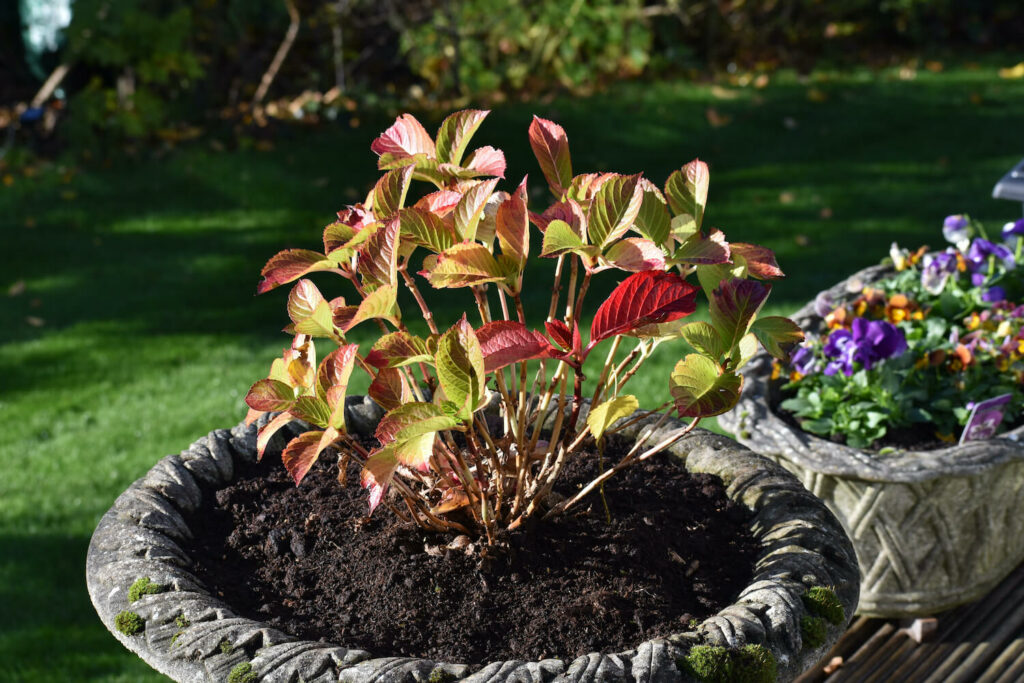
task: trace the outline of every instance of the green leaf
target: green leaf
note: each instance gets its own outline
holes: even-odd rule
[[[475,185],[465,192],[454,211],[454,220],[455,230],[460,240],[472,242],[476,237],[476,232],[486,204],[499,179],[495,178],[487,181],[483,181]]]
[[[439,381],[446,398],[457,406],[459,418],[465,420],[471,419],[472,415],[483,401],[485,389],[485,371],[483,354],[478,340],[473,329],[464,318],[443,335],[439,341],[435,361]]]
[[[384,319],[398,327],[400,315],[397,305],[397,285],[384,285],[371,292],[358,306],[346,306],[335,308],[333,320],[334,324],[345,332],[347,332],[359,323],[372,319]]]
[[[414,169],[411,165],[389,171],[380,178],[373,191],[373,212],[378,221],[384,221],[389,219],[402,208],[411,182]]]
[[[491,253],[483,245],[476,243],[459,243],[442,253],[426,257],[422,265],[431,285],[436,288],[456,288],[506,280],[506,272]]]
[[[616,176],[606,181],[597,192],[592,202],[588,216],[588,235],[590,243],[603,249],[620,237],[633,226],[641,207],[644,193],[639,184],[640,174],[631,176]]]
[[[639,409],[639,401],[634,395],[623,395],[605,401],[591,410],[587,418],[587,423],[595,440],[600,440],[605,431],[617,420],[630,416]]]
[[[413,207],[400,211],[400,234],[418,245],[426,248],[435,253],[443,252],[453,246],[456,242],[455,232],[443,220],[433,213],[421,208]]]
[[[575,253],[579,255],[589,264],[595,264],[601,250],[595,246],[585,244],[580,235],[566,222],[561,220],[551,220],[544,234],[540,257],[553,257],[567,253]]]
[[[283,410],[287,409],[295,402],[295,392],[292,387],[285,383],[274,379],[267,378],[258,381],[252,385],[245,399],[245,403],[252,409],[265,412]]]
[[[702,321],[686,323],[680,330],[681,335],[694,350],[713,359],[717,362],[726,351],[725,346],[718,332],[710,323]]]
[[[325,401],[330,412],[327,425],[342,432],[346,431],[344,406],[347,389],[355,364],[358,351],[358,344],[349,344],[340,347],[324,358],[317,371],[317,395]]]
[[[293,323],[289,330],[294,333],[304,334],[316,337],[334,337],[335,329],[332,320],[332,308],[312,282],[306,279],[302,279],[297,282],[290,292],[287,307],[288,314]]]
[[[741,368],[756,354],[758,347],[758,339],[753,333],[749,333],[740,339],[732,355],[732,370],[735,371]]]
[[[804,333],[795,322],[786,318],[777,316],[768,316],[756,320],[750,328],[767,352],[777,359],[784,361],[788,361],[790,349],[804,340]]]
[[[726,349],[732,349],[749,330],[751,323],[770,293],[771,286],[758,281],[738,278],[722,282],[713,293],[709,303],[709,310],[712,324],[718,332]]]
[[[728,264],[730,260],[730,249],[724,235],[720,230],[712,229],[707,238],[698,232],[688,238],[677,248],[672,257],[673,262],[677,262],[698,265]]]
[[[384,445],[394,442],[398,443],[436,432],[461,427],[461,422],[438,405],[425,402],[410,402],[402,405],[390,411],[382,417],[375,431],[375,437]]]
[[[719,364],[702,355],[690,354],[677,363],[670,377],[670,392],[681,417],[708,417],[722,414],[733,408],[738,400],[743,378],[731,372],[725,373]]]
[[[657,190],[648,190],[643,193],[641,205],[633,228],[643,236],[660,246],[665,244],[669,238],[671,223],[666,203]]]
[[[416,363],[433,363],[433,355],[428,351],[426,341],[421,338],[404,331],[398,331],[380,337],[374,344],[370,352],[366,357],[367,364],[377,368],[397,368]]]
[[[673,214],[692,216],[697,228],[701,227],[706,206],[709,183],[709,172],[707,164],[696,159],[687,164],[680,170],[674,171],[669,177],[666,183],[665,193]]]
[[[698,265],[696,269],[697,276],[703,290],[708,299],[712,298],[714,292],[722,282],[736,278],[744,278],[747,274],[745,261],[742,257],[734,255],[732,258],[733,264]]]
[[[331,420],[331,409],[325,401],[315,396],[302,396],[295,400],[295,404],[287,411],[295,417],[322,428],[328,427]]]
[[[438,160],[443,163],[450,163],[458,167],[471,139],[490,111],[464,110],[452,114],[447,117],[439,128],[436,139],[436,152]]]

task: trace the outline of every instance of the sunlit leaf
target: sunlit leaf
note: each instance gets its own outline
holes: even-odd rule
[[[786,277],[778,266],[774,252],[766,247],[744,243],[730,243],[729,247],[732,253],[742,256],[745,260],[749,274],[757,279],[776,279]]]
[[[331,445],[332,439],[328,438],[325,443],[325,436],[331,436],[327,431],[309,431],[293,439],[282,453],[282,461],[287,471],[298,486],[323,451]]]
[[[743,367],[757,352],[758,348],[758,340],[754,333],[750,332],[742,337],[737,344],[731,357],[732,363],[730,367],[732,371],[736,371]]]
[[[456,232],[463,241],[471,241],[475,239],[477,227],[486,203],[497,183],[498,178],[478,183],[466,192],[454,210],[454,223]]]
[[[435,253],[443,251],[453,246],[457,242],[454,230],[435,214],[421,208],[413,207],[401,210],[400,217],[401,235],[406,237],[418,245],[426,248]]]
[[[544,336],[539,332],[529,329],[523,324],[517,321],[493,321],[482,326],[476,333],[484,359],[485,372],[490,373],[514,363],[536,358],[546,357],[552,352],[552,347]]]
[[[736,278],[745,278],[747,274],[746,261],[741,255],[729,253],[732,263],[727,263],[711,265],[697,265],[696,272],[701,286],[709,300],[722,282]]]
[[[302,396],[297,399],[292,407],[288,411],[290,414],[299,419],[322,428],[326,428],[329,424],[331,420],[331,410],[326,401],[316,396]]]
[[[451,213],[462,198],[462,193],[449,190],[441,190],[426,195],[416,202],[414,208],[427,210],[441,218]]]
[[[637,328],[655,323],[664,323],[684,317],[692,313],[696,306],[696,289],[677,274],[663,271],[645,271],[630,276],[618,286],[600,306],[594,317],[591,328],[591,345],[614,335],[628,334]]]
[[[289,423],[295,420],[293,416],[287,412],[282,412],[269,422],[259,429],[257,436],[257,459],[261,460],[272,437],[282,428]]]
[[[587,221],[582,208],[579,203],[572,199],[566,199],[565,201],[557,202],[546,209],[543,214],[529,213],[530,219],[538,228],[541,232],[545,232],[552,220],[561,220],[568,224],[577,235],[582,235],[586,234]]]
[[[670,225],[671,221],[666,203],[659,190],[654,188],[644,190],[640,208],[634,224],[634,229],[644,237],[659,245],[664,245],[668,240],[670,233]],[[645,183],[650,181],[643,179]]]
[[[246,395],[245,402],[252,409],[266,412],[284,410],[288,409],[293,403],[295,399],[295,392],[292,387],[281,381],[267,378],[260,380],[253,384]]]
[[[639,401],[634,395],[622,395],[608,400],[591,409],[587,419],[587,423],[595,440],[600,440],[605,431],[618,420],[630,416],[639,409]]]
[[[728,263],[731,255],[730,246],[726,241],[723,233],[716,229],[712,229],[707,237],[698,232],[693,235],[680,245],[673,254],[672,261],[677,262],[698,265],[710,265]]]
[[[681,335],[694,350],[713,359],[717,362],[727,350],[718,332],[710,323],[703,321],[696,321],[685,324],[680,330]]]
[[[388,171],[379,179],[373,190],[373,211],[377,220],[384,221],[389,219],[403,207],[412,178],[413,166]]]
[[[506,159],[503,151],[490,146],[484,146],[474,151],[471,155],[465,167],[481,175],[494,176],[500,178],[504,178],[506,167]]]
[[[395,217],[374,233],[360,250],[357,268],[364,288],[369,292],[386,285],[397,285],[397,260],[398,238],[400,227],[400,219]]]
[[[469,419],[483,400],[485,389],[485,371],[483,355],[479,342],[473,329],[464,317],[440,338],[435,359],[438,377],[445,396],[457,406],[459,419]]]
[[[724,413],[733,408],[738,400],[743,378],[733,373],[725,373],[718,363],[700,354],[690,354],[677,363],[670,377],[670,391],[677,410],[681,417],[708,417]]]
[[[375,436],[383,446],[393,442],[399,443],[428,434],[433,434],[439,431],[461,427],[461,422],[437,404],[425,402],[409,402],[391,410],[382,417],[375,431]]]
[[[639,185],[640,175],[617,176],[604,183],[594,196],[588,215],[588,224],[587,233],[590,243],[603,249],[620,237],[633,226],[639,212],[643,199],[643,191]]]
[[[502,253],[511,257],[518,262],[520,269],[525,264],[529,251],[529,221],[527,211],[527,202],[526,177],[512,195],[498,207],[496,218],[496,233]]]
[[[483,245],[476,243],[460,243],[437,255],[428,256],[423,262],[425,273],[434,288],[455,288],[505,280],[507,275],[493,255]]]
[[[399,321],[399,313],[397,305],[397,285],[384,285],[371,292],[358,306],[347,306],[335,308],[333,320],[334,324],[345,332],[347,332],[361,322],[372,319],[383,319],[393,323],[397,326]]]
[[[438,131],[436,141],[436,155],[438,160],[443,163],[450,163],[454,165],[459,165],[471,139],[490,111],[464,110],[449,115],[443,122]]]
[[[550,121],[535,116],[529,128],[529,139],[531,147],[553,194],[557,197],[561,197],[572,181],[572,169],[567,137],[562,127]]]
[[[769,295],[771,286],[755,280],[731,279],[720,283],[719,287],[712,294],[709,304],[709,310],[712,324],[718,332],[726,349],[730,349],[749,331],[751,323]]]
[[[750,328],[767,352],[779,360],[788,361],[790,350],[804,340],[804,334],[797,324],[787,318],[775,316],[769,316],[756,319]]]
[[[395,445],[391,444],[382,448],[375,450],[365,462],[360,477],[360,485],[369,490],[369,513],[371,514],[382,501],[399,465]]]
[[[421,124],[410,114],[403,114],[396,119],[395,123],[377,138],[371,145],[371,150],[381,157],[380,161],[385,163],[403,160],[421,154],[430,159],[436,159],[436,151],[435,144]]]
[[[391,410],[412,400],[412,394],[401,372],[396,368],[385,367],[380,370],[368,388],[368,396],[386,410]]]
[[[692,216],[698,229],[702,225],[703,217],[707,201],[709,182],[709,170],[707,164],[696,158],[687,164],[680,170],[674,171],[669,177],[666,183],[665,194],[674,215],[687,215]]]
[[[604,255],[604,259],[611,265],[619,269],[631,272],[640,272],[650,270],[665,270],[665,255],[661,248],[649,239],[631,237],[622,239],[612,245]]]
[[[370,352],[366,357],[367,364],[377,368],[396,368],[416,363],[424,362],[433,364],[433,356],[427,349],[426,341],[421,338],[404,331],[398,331],[380,337],[374,344]]]
[[[329,259],[325,255],[314,251],[302,249],[288,249],[280,252],[271,258],[264,266],[261,272],[263,278],[257,287],[257,293],[262,294],[278,286],[292,281],[312,272],[328,270],[338,267],[336,263]]]

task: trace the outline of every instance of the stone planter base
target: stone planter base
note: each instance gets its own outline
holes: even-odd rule
[[[755,512],[751,527],[762,548],[753,580],[735,602],[691,631],[639,644],[635,649],[616,653],[593,653],[571,660],[493,662],[481,667],[365,652],[335,644],[298,640],[269,626],[241,616],[210,592],[190,573],[191,561],[183,549],[191,535],[187,520],[203,498],[232,480],[237,463],[255,461],[256,425],[216,430],[179,455],[165,457],[118,498],[94,532],[87,559],[87,581],[90,597],[102,621],[118,640],[157,670],[178,681],[226,681],[233,673],[239,681],[372,682],[464,680],[475,683],[511,681],[606,681],[667,682],[688,680],[681,670],[697,644],[738,648],[750,644],[765,646],[775,659],[779,681],[791,680],[813,664],[835,643],[858,603],[858,573],[851,544],[833,515],[785,470],[724,437],[698,430],[672,448],[690,471],[716,474],[725,481],[728,495]],[[833,588],[844,613],[832,623],[809,612],[808,590],[817,587]],[[355,430],[371,433],[380,412],[372,403],[350,398],[347,423]],[[130,587],[146,576],[165,590],[129,601]],[[652,418],[623,431],[631,439],[656,421]],[[680,426],[671,420],[664,430]]]
[[[780,397],[773,394],[770,357],[762,352],[744,369],[745,381],[739,405],[719,421],[744,444],[781,464],[798,476],[808,489],[827,503],[852,537],[862,572],[860,614],[891,617],[929,615],[982,597],[1024,560],[1024,443],[1024,427],[990,440],[929,451],[898,451],[883,456],[840,445],[792,427],[775,412]],[[827,292],[834,302],[853,295],[851,282],[868,284],[890,274],[891,270],[875,266],[857,274]],[[822,323],[810,303],[792,317],[805,330],[818,331]]]

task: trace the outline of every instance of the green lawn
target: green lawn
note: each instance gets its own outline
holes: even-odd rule
[[[35,681],[77,680],[118,681],[158,680],[105,633],[88,602],[83,578],[84,556],[93,526],[118,493],[161,456],[180,450],[210,429],[233,425],[245,415],[241,397],[288,340],[283,334],[285,290],[254,298],[259,268],[268,256],[287,246],[316,247],[320,229],[343,204],[358,201],[377,176],[368,142],[390,122],[381,116],[356,128],[285,132],[272,151],[214,152],[202,143],[173,153],[162,160],[86,171],[64,184],[55,169],[0,186],[0,416],[0,680]],[[990,199],[991,186],[1024,152],[1020,115],[1024,101],[1024,81],[1002,80],[988,67],[898,79],[894,73],[820,74],[808,84],[783,75],[763,89],[716,89],[682,83],[626,84],[593,98],[503,107],[484,124],[478,142],[505,148],[510,168],[506,190],[528,172],[537,191],[543,182],[525,140],[530,112],[556,119],[568,130],[577,170],[643,171],[660,184],[671,170],[698,155],[712,165],[708,221],[734,239],[773,247],[790,277],[776,286],[771,311],[789,311],[843,275],[881,259],[893,239],[908,246],[939,242],[942,217],[966,211],[996,226],[1019,215],[1020,207]],[[665,396],[673,349],[665,348],[634,388],[648,406]],[[608,273],[594,289],[593,307],[616,279]],[[329,277],[316,279],[329,296],[346,293]],[[437,303],[452,323],[456,312],[452,295]],[[708,107],[729,123],[714,128],[708,123]],[[542,291],[530,309],[536,320],[543,315]],[[532,196],[532,209],[542,209],[547,197]]]

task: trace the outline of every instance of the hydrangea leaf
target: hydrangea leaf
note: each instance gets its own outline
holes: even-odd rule
[[[696,309],[696,289],[677,274],[660,271],[645,271],[630,276],[618,286],[600,306],[594,317],[591,328],[591,346],[604,339],[621,334],[628,334],[638,328],[652,324],[668,322],[687,316]]]
[[[730,246],[722,232],[716,229],[712,229],[707,237],[698,232],[686,239],[675,251],[672,258],[673,262],[701,265],[712,265],[729,263],[731,254]]]
[[[373,190],[373,212],[378,221],[387,221],[403,207],[412,178],[414,168],[409,166],[403,168],[395,169],[387,172],[379,179]]]
[[[398,236],[400,231],[400,219],[396,216],[373,234],[359,250],[359,258],[357,268],[363,286],[369,293],[379,287],[389,285],[397,285]]]
[[[252,409],[265,412],[287,410],[295,401],[295,392],[293,388],[284,382],[274,379],[267,378],[260,380],[253,384],[246,395],[245,402]]]
[[[267,261],[261,272],[262,279],[257,288],[257,293],[262,294],[278,286],[295,280],[309,273],[334,269],[338,266],[333,260],[318,252],[302,249],[289,249],[280,252]]]
[[[696,269],[698,280],[706,296],[711,299],[714,292],[722,282],[736,278],[745,278],[747,274],[746,261],[739,254],[730,254],[732,263],[709,265],[698,265]]]
[[[613,423],[622,418],[630,416],[639,409],[639,401],[634,395],[622,395],[603,402],[591,410],[587,418],[587,423],[595,440],[600,440],[604,433]]]
[[[396,368],[385,367],[380,369],[368,388],[368,396],[386,410],[392,410],[411,400],[412,394],[401,372]]]
[[[424,402],[411,402],[402,405],[390,411],[382,417],[375,431],[375,437],[384,445],[394,442],[398,443],[428,434],[460,427],[460,421],[436,404]]]
[[[309,431],[293,439],[282,453],[282,461],[287,471],[298,486],[315,463],[322,452],[331,445],[338,434],[334,429],[324,431]]]
[[[331,409],[325,400],[315,396],[299,396],[288,411],[294,417],[322,428],[326,428],[329,424],[331,420]]]
[[[416,118],[410,114],[404,114],[396,118],[395,123],[380,135],[371,145],[371,150],[379,156],[379,168],[386,168],[388,164],[394,164],[404,161],[417,162],[416,155],[422,155],[426,159],[437,159],[436,148],[434,142],[426,131]]]
[[[653,241],[642,238],[631,237],[622,239],[612,245],[604,255],[604,259],[611,265],[619,269],[631,272],[639,272],[651,270],[665,270],[665,255],[661,248]]]
[[[481,110],[463,110],[449,115],[442,123],[437,134],[435,147],[437,159],[441,162],[459,165],[471,139],[489,112]]]
[[[397,326],[399,324],[400,316],[397,306],[397,285],[385,285],[379,287],[368,295],[358,306],[343,306],[334,308],[333,323],[343,331],[347,332],[359,323],[372,319],[384,319]]]
[[[696,321],[685,324],[680,330],[681,335],[694,350],[717,361],[721,358],[727,349],[717,331],[710,323],[703,321]]]
[[[588,224],[587,233],[590,243],[604,249],[621,236],[634,225],[643,200],[643,191],[639,184],[640,175],[631,176],[615,176],[603,184],[594,197],[588,215]]]
[[[572,182],[572,169],[567,137],[563,128],[553,122],[535,116],[529,128],[529,141],[532,149],[553,194],[557,197],[561,197],[569,187]]]
[[[768,316],[755,320],[751,327],[751,331],[769,354],[782,361],[788,361],[791,349],[804,340],[804,333],[796,323],[789,319],[777,316]]]
[[[366,357],[366,362],[370,365],[377,368],[397,368],[416,363],[433,363],[433,355],[427,349],[426,341],[421,338],[404,331],[398,331],[380,337],[374,344],[370,352]]]
[[[751,358],[757,353],[758,347],[758,341],[756,336],[753,332],[749,332],[740,339],[735,348],[732,355],[732,363],[730,367],[734,371],[738,370],[748,363]]]
[[[456,405],[459,419],[468,420],[483,400],[485,389],[485,370],[483,354],[479,342],[473,329],[464,317],[457,324],[440,337],[435,358],[438,379],[446,397]]]
[[[503,151],[490,146],[485,146],[477,149],[472,153],[465,167],[479,175],[494,176],[500,178],[504,178],[506,167],[506,159]]]
[[[742,385],[742,377],[730,372],[726,374],[718,363],[700,354],[690,354],[677,363],[670,377],[670,392],[681,417],[708,417],[718,415],[726,412],[736,405]]]
[[[735,278],[720,283],[718,289],[714,290],[709,302],[710,321],[719,334],[726,349],[732,349],[749,330],[752,322],[770,293],[771,286],[758,281]]]
[[[750,275],[759,279],[778,279],[786,276],[778,266],[774,252],[766,247],[745,243],[730,243],[729,247],[732,254],[740,255],[744,258]]]
[[[505,280],[507,275],[496,259],[483,245],[475,243],[461,243],[455,245],[441,254],[428,256],[423,263],[425,273],[431,285],[437,289],[462,287],[492,282],[499,282]]]
[[[257,447],[257,459],[261,460],[268,445],[271,439],[282,427],[295,420],[293,416],[287,412],[282,412],[258,430],[256,445]]]
[[[498,207],[496,217],[496,234],[503,254],[510,256],[517,262],[519,270],[525,264],[529,251],[529,220],[527,210],[527,200],[526,179],[525,177],[514,193]]]
[[[453,229],[434,213],[418,207],[413,207],[400,211],[400,234],[418,245],[426,248],[435,253],[441,252],[452,247],[456,242],[456,237]]]
[[[671,221],[666,202],[658,189],[653,186],[649,189],[644,189],[642,200],[633,228],[644,237],[659,245],[663,245],[669,240]]]
[[[477,228],[486,204],[498,181],[496,178],[480,182],[464,193],[454,211],[454,223],[456,233],[462,241],[471,241],[475,239]]]
[[[485,373],[490,373],[515,363],[531,359],[548,357],[553,350],[546,338],[539,332],[529,329],[523,324],[517,321],[493,321],[482,326],[476,333],[483,355]]]
[[[666,183],[665,194],[674,215],[687,215],[692,216],[697,228],[701,226],[706,205],[709,185],[709,169],[705,162],[695,159],[687,164],[680,170],[674,171],[669,177]]]
[[[360,483],[362,487],[368,489],[369,495],[369,513],[371,514],[382,501],[399,465],[395,443],[376,450],[366,460],[360,475]]]

